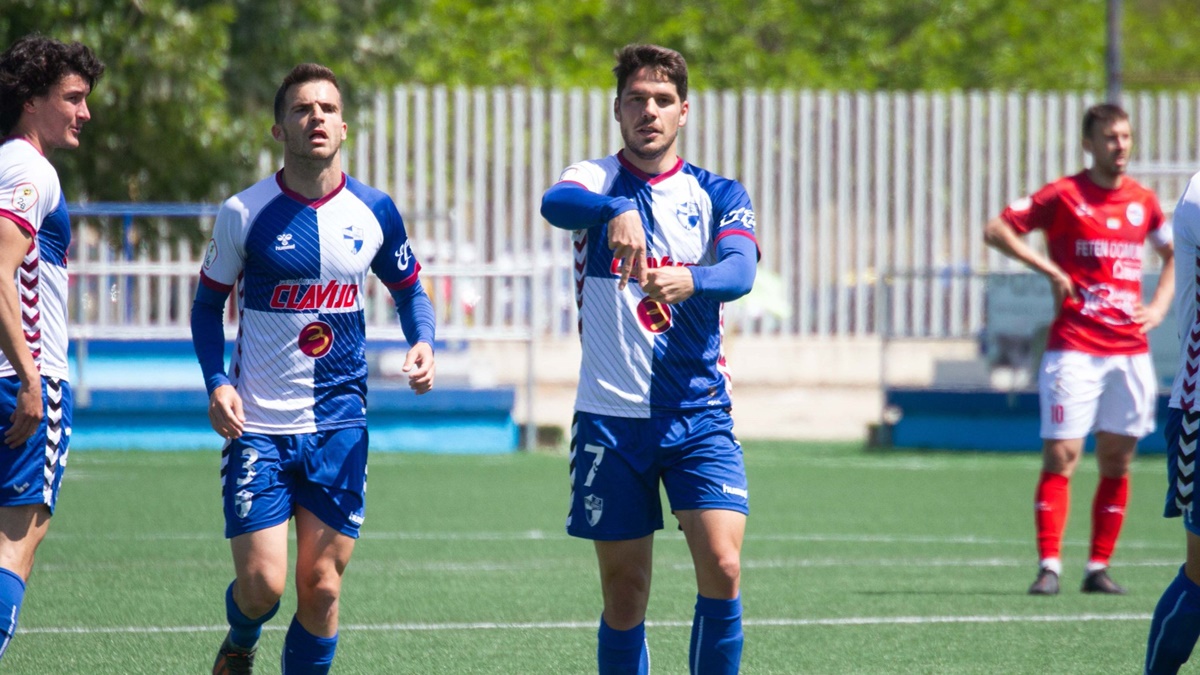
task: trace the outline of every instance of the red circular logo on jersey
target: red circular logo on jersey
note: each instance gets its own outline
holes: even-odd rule
[[[640,324],[648,331],[655,334],[660,334],[671,328],[671,310],[669,306],[645,296],[637,305],[637,314]]]
[[[320,358],[329,352],[333,344],[334,336],[332,328],[326,323],[319,321],[315,321],[302,328],[299,335],[298,344],[300,350],[309,357]]]

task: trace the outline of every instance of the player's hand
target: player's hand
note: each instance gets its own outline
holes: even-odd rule
[[[1068,275],[1060,269],[1056,269],[1047,275],[1050,282],[1055,301],[1056,315],[1061,309],[1068,298],[1077,301],[1079,298],[1078,290],[1074,283]]]
[[[643,291],[653,300],[668,304],[675,304],[690,298],[695,292],[693,275],[686,267],[660,267],[646,270],[646,278],[642,285]]]
[[[1134,310],[1132,317],[1133,322],[1140,325],[1139,331],[1142,335],[1148,333],[1163,322],[1166,312],[1165,308],[1158,308],[1153,305],[1147,306],[1139,304]]]
[[[43,402],[40,377],[36,377],[28,382],[22,383],[17,393],[15,408],[9,419],[11,425],[4,435],[4,443],[13,449],[19,449],[37,430],[44,416],[44,406]]]
[[[214,390],[210,397],[210,403],[208,411],[212,428],[221,436],[228,439],[234,439],[240,437],[244,431],[245,419],[242,400],[236,389],[230,385],[221,385]]]
[[[410,388],[418,395],[429,392],[433,388],[435,373],[434,357],[432,348],[428,343],[419,342],[407,352],[405,362],[402,367],[402,371],[408,375]]]
[[[645,232],[640,213],[634,209],[620,214],[608,221],[608,244],[613,253],[613,258],[620,261],[618,290],[624,290],[629,279],[633,278],[640,283],[645,282],[646,252]]]

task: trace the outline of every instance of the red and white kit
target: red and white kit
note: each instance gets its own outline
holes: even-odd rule
[[[1021,235],[1038,228],[1045,232],[1050,259],[1072,279],[1078,297],[1066,299],[1049,331],[1039,382],[1043,439],[1081,439],[1093,431],[1103,431],[1140,438],[1154,430],[1156,384],[1146,336],[1132,317],[1142,298],[1141,278],[1144,243],[1148,238],[1158,246],[1170,243],[1171,234],[1155,194],[1126,176],[1118,189],[1106,189],[1092,182],[1085,171],[1050,183],[1031,196],[1012,203],[1000,216]]]

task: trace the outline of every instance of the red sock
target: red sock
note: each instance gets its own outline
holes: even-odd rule
[[[1092,529],[1089,562],[1107,565],[1113,553],[1124,520],[1126,507],[1128,501],[1129,481],[1127,475],[1120,478],[1109,478],[1101,477],[1095,495],[1092,508]]]
[[[1035,492],[1035,521],[1039,559],[1060,558],[1062,536],[1067,520],[1070,499],[1069,480],[1065,475],[1042,472]]]

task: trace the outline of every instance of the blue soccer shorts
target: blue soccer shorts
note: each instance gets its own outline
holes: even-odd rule
[[[53,515],[66,464],[71,431],[73,398],[69,382],[58,378],[42,377],[43,419],[36,431],[21,448],[13,449],[0,442],[0,508],[33,504],[45,504]],[[16,397],[21,384],[18,377],[0,378],[0,438],[11,426],[10,419],[16,405]]]
[[[1182,517],[1186,530],[1200,537],[1200,522],[1194,517],[1196,452],[1200,430],[1200,411],[1185,411],[1170,407],[1164,432],[1167,444],[1167,476],[1168,486],[1164,509],[1164,517]]]
[[[365,510],[368,435],[365,426],[280,436],[249,432],[227,442],[222,454],[221,472],[225,521],[225,537],[229,538],[275,526],[289,520],[297,506],[307,509],[327,525],[352,538],[358,537]]]
[[[643,537],[663,528],[659,483],[664,485],[672,511],[703,509],[729,510],[749,514],[748,493],[742,450],[733,433],[731,415],[724,409],[713,409],[647,418],[621,418],[578,411],[573,422],[570,455],[572,491],[566,530],[570,535],[595,540],[627,540]]]

